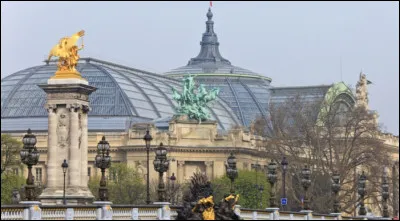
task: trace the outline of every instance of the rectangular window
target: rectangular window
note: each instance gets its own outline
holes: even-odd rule
[[[90,178],[91,175],[91,167],[88,167],[87,173]]]
[[[42,168],[36,168],[36,172],[35,181],[38,182],[42,182]]]

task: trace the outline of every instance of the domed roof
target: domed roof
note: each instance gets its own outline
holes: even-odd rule
[[[167,77],[144,71],[90,58],[84,58],[79,61],[77,68],[84,78],[88,80],[89,84],[98,88],[89,98],[92,109],[89,113],[89,130],[124,130],[135,122],[149,122],[156,119],[174,115],[174,108],[177,104],[172,98],[172,87],[181,89],[181,82]],[[10,75],[1,80],[1,130],[25,130],[29,127],[38,130],[47,130],[47,112],[44,106],[46,102],[46,93],[36,85],[41,84],[46,84],[48,79],[53,76],[57,68],[55,63],[48,64],[29,68]],[[218,98],[210,110],[213,120],[217,120],[220,129],[227,129],[234,125],[241,125],[239,121],[225,102]]]
[[[230,61],[222,57],[219,51],[219,44],[217,35],[214,31],[214,22],[212,19],[213,15],[210,8],[207,14],[208,21],[207,19],[206,24],[206,31],[207,32],[203,33],[202,40],[200,43],[201,47],[199,54],[195,58],[191,58],[186,66],[180,67],[172,70],[165,73],[166,75],[179,77],[183,75],[190,74],[205,75],[203,74],[212,75],[220,75],[243,76],[248,76],[253,77],[262,78],[266,80],[271,81],[271,79],[243,68],[232,65]]]

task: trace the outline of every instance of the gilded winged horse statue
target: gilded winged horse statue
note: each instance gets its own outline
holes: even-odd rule
[[[84,48],[83,41],[80,48],[76,45],[77,41],[85,34],[84,30],[82,30],[69,37],[65,37],[60,39],[58,44],[53,47],[50,52],[48,57],[48,61],[49,61],[51,57],[56,56],[54,57],[59,57],[58,66],[58,70],[56,73],[57,76],[57,72],[61,72],[65,73],[67,72],[78,73],[77,69],[76,71],[76,66],[79,59],[78,51]]]

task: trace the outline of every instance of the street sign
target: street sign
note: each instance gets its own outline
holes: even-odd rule
[[[287,205],[287,198],[281,198],[281,205]]]

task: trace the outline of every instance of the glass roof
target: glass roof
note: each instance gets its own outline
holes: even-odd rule
[[[82,76],[89,81],[89,85],[97,87],[97,90],[89,96],[91,110],[88,117],[133,117],[139,121],[149,121],[160,118],[172,116],[177,102],[172,100],[172,86],[179,90],[181,87],[181,82],[167,77],[107,62],[89,58],[81,59],[77,67]],[[37,84],[46,84],[48,79],[55,73],[57,67],[55,63],[49,64],[26,69],[11,75],[1,80],[1,118],[29,118],[47,117],[47,112],[44,107],[46,100],[46,95],[44,91],[37,86]],[[221,99],[217,99],[210,108],[210,112],[213,120],[217,120],[219,128],[226,130],[232,126],[241,124],[226,103]]]

